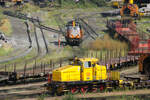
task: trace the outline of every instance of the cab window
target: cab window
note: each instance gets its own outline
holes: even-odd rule
[[[82,62],[78,60],[74,60],[69,63],[71,65],[75,65],[82,66]]]
[[[85,61],[84,63],[84,67],[87,68],[91,67],[91,62],[89,61]]]

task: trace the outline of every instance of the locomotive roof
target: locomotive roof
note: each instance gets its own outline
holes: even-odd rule
[[[71,25],[72,26],[73,19],[71,22],[70,20],[67,24],[67,25]],[[75,24],[79,25],[79,22],[78,21],[74,21],[75,23]]]
[[[83,61],[91,61],[98,62],[98,59],[96,58],[78,58],[78,60]]]

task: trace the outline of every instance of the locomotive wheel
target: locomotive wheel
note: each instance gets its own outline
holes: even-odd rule
[[[56,93],[57,96],[59,96],[63,95],[63,88],[62,87],[58,87]]]
[[[149,68],[150,64],[150,55],[149,57],[145,58],[143,62],[143,68],[144,74],[147,74],[145,75],[150,76],[150,66]]]
[[[47,87],[48,92],[51,94],[53,94],[53,92],[51,91],[53,91],[52,87]]]
[[[83,93],[87,93],[88,92],[88,88],[86,87],[81,87],[81,88],[80,92]]]
[[[75,94],[79,93],[79,89],[76,87],[72,87],[70,90],[71,94]]]
[[[104,86],[102,84],[99,89],[101,91],[105,90],[104,89]]]

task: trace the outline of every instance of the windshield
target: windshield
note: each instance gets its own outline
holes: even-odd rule
[[[91,62],[89,61],[85,61],[84,63],[84,67],[87,68],[91,67]]]

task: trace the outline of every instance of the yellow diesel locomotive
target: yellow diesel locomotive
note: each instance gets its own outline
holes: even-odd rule
[[[93,92],[99,90],[99,91],[104,89],[108,84],[106,83],[109,83],[109,85],[118,86],[119,82],[120,81],[116,81],[121,77],[117,77],[120,76],[119,73],[111,73],[117,78],[114,78],[110,81],[107,76],[106,66],[100,65],[98,63],[98,59],[94,58],[74,58],[76,59],[72,60],[72,63],[66,66],[58,68],[54,70],[53,70],[51,75],[49,75],[48,82],[48,84],[46,84],[47,89],[51,94],[55,94],[60,95],[68,91],[72,93],[72,94],[80,92],[84,93],[88,91]],[[107,82],[108,81],[110,82]]]

